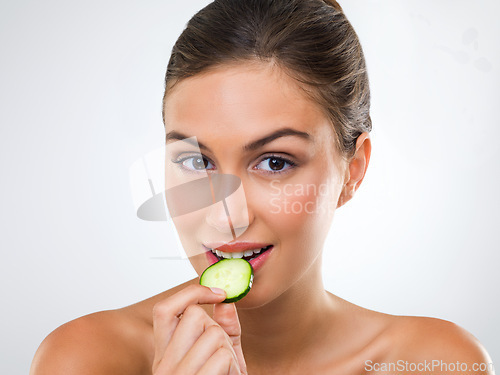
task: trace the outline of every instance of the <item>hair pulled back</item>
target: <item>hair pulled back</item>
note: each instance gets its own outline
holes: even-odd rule
[[[358,37],[339,4],[333,0],[215,0],[193,16],[173,47],[166,74],[164,99],[178,81],[221,65],[249,60],[273,61],[299,82],[322,108],[330,119],[337,137],[337,146],[344,157],[349,158],[354,154],[357,139],[360,134],[371,130],[369,81],[363,52]]]

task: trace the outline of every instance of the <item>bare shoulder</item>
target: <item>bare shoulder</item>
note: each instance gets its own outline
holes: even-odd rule
[[[188,282],[147,299],[120,309],[103,311],[83,316],[62,325],[49,334],[41,344],[36,353],[32,363],[30,375],[82,375],[87,374],[98,375],[102,374],[111,375],[116,374],[125,375],[129,374],[134,375],[151,374],[154,349],[152,319],[152,311],[155,304],[173,294],[192,282]]]
[[[455,323],[442,319],[426,317],[406,316],[393,316],[393,323],[387,333],[392,348],[388,354],[384,356],[383,363],[399,363],[409,373],[416,370],[430,374],[462,374],[466,372],[478,374],[494,374],[491,363],[491,359],[487,352],[480,342],[469,332]]]
[[[81,317],[60,326],[47,336],[36,352],[29,375],[62,374],[72,375],[91,374],[146,374],[148,360],[146,352],[141,346],[148,343],[147,324],[122,310],[109,310],[95,313]]]

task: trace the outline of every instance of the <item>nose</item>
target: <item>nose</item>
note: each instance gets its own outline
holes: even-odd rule
[[[214,238],[218,238],[222,235],[229,241],[234,240],[246,231],[250,223],[250,215],[242,182],[236,175],[227,175],[213,174],[210,179],[210,183],[212,190],[212,195],[214,203],[209,207],[206,216],[206,221],[209,226],[219,233],[214,234]]]

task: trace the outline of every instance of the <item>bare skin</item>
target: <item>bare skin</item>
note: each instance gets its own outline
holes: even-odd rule
[[[334,333],[329,329],[323,340],[319,341],[299,358],[287,356],[287,347],[280,344],[281,363],[273,363],[275,353],[261,357],[250,352],[251,337],[247,345],[243,334],[243,348],[248,374],[337,374],[384,373],[375,371],[365,371],[365,362],[370,359],[372,364],[396,362],[401,359],[415,364],[436,359],[444,362],[491,363],[491,359],[476,339],[466,331],[454,324],[440,319],[383,314],[357,306],[328,293],[328,298],[337,309],[326,320],[331,319],[343,327],[343,331]],[[103,374],[144,375],[153,373],[154,351],[153,309],[155,305],[191,285],[197,285],[198,279],[193,280],[133,305],[117,310],[100,312],[79,318],[58,328],[45,339],[35,357],[30,374],[34,375],[53,374]],[[208,315],[213,315],[213,305],[201,305]],[[245,324],[241,321],[242,331],[246,332]],[[437,370],[429,373],[438,374],[443,373]],[[494,374],[490,371],[479,374]],[[459,374],[463,372],[447,372]]]
[[[476,338],[452,323],[437,319],[388,315],[354,305],[324,290],[321,274],[321,253],[335,210],[351,199],[363,180],[370,159],[371,143],[367,132],[358,138],[354,157],[346,162],[332,144],[335,136],[325,115],[295,81],[274,65],[257,62],[227,66],[181,81],[168,96],[165,105],[165,124],[167,133],[174,131],[188,137],[195,136],[205,147],[206,169],[237,175],[245,187],[248,210],[248,229],[240,236],[242,240],[268,242],[274,246],[264,265],[256,271],[254,286],[247,296],[235,304],[220,304],[226,296],[199,285],[195,279],[141,302],[121,309],[92,314],[60,326],[44,340],[33,361],[31,375],[58,374],[74,375],[87,374],[199,374],[337,374],[390,373],[379,366],[404,360],[416,364],[437,359],[446,363],[488,363],[492,361]],[[207,220],[191,216],[189,220],[175,223],[185,248],[200,248],[214,228],[222,229],[223,214],[212,209]],[[271,180],[281,187],[308,185],[328,187],[327,194],[293,194],[274,200]],[[253,151],[243,146],[284,127],[309,135],[304,137],[290,135],[276,138]],[[211,263],[205,253],[189,257],[198,275]],[[270,170],[270,156],[291,158],[293,163],[281,163],[279,170]],[[419,372],[428,374],[463,373],[435,368]],[[284,210],[289,203],[309,209],[294,213]],[[486,371],[473,371],[477,374],[493,374]],[[270,210],[272,203],[280,210]]]

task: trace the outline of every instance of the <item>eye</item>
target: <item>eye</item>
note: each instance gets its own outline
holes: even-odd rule
[[[256,168],[256,169],[260,169],[272,173],[282,173],[287,171],[295,167],[295,163],[285,158],[276,156],[268,156],[260,161]]]
[[[190,171],[199,171],[213,169],[213,165],[207,158],[200,154],[196,154],[198,155],[194,155],[181,158],[172,161],[177,164],[181,164],[183,166],[180,168]]]

